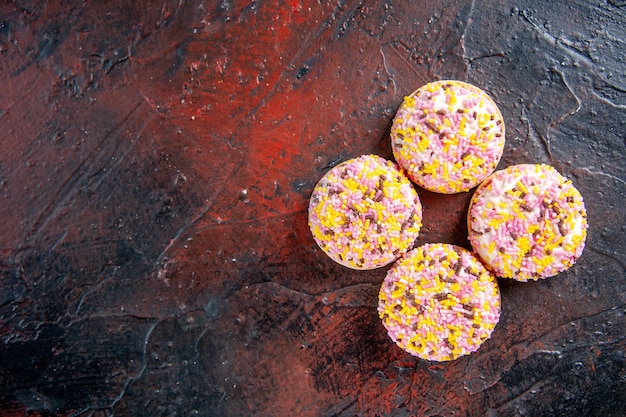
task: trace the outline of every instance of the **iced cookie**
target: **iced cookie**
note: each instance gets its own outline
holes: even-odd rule
[[[389,271],[380,289],[378,309],[379,315],[392,340],[400,347],[415,356],[432,361],[443,361],[452,360],[475,351],[489,338],[500,318],[500,293],[495,277],[473,253],[460,247],[447,244],[427,244],[411,251],[395,263]]]
[[[519,281],[535,280],[553,276],[571,267],[583,252],[587,228],[586,212],[582,196],[574,186],[551,166],[539,164],[514,165],[496,172],[478,187],[472,198],[468,215],[469,240],[474,250],[499,277],[512,278]]]
[[[394,163],[376,155],[365,155],[340,164],[331,169],[317,184],[310,199],[309,208],[309,225],[314,238],[318,245],[330,258],[347,267],[355,269],[373,269],[387,265],[412,248],[422,224],[422,207],[417,193],[407,177]]]
[[[427,84],[405,98],[394,119],[391,130],[391,140],[394,157],[401,168],[405,170],[412,181],[428,190],[441,193],[455,193],[467,191],[476,186],[494,171],[501,157],[505,141],[505,129],[502,116],[495,102],[481,89],[462,81],[438,81]]]

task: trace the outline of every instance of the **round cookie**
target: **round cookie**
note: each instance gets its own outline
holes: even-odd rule
[[[448,194],[468,191],[482,181],[494,171],[502,155],[505,141],[505,129],[502,116],[495,102],[482,90],[470,84],[459,81],[448,80],[428,83],[405,98],[394,119],[391,130],[391,141],[394,156],[399,166],[406,170],[410,179],[421,187],[431,191]]]
[[[496,279],[472,252],[457,246],[442,243],[424,245],[409,252],[389,270],[380,290],[379,296],[378,313],[391,338],[397,345],[411,354],[432,361],[443,361],[452,360],[475,351],[489,338],[500,317],[500,294]]]
[[[469,240],[474,250],[499,277],[512,278],[519,281],[535,280],[553,276],[571,267],[580,256],[584,248],[587,228],[586,211],[582,197],[574,186],[551,166],[540,164],[523,164],[511,166],[496,172],[479,186],[472,197],[468,214]]]
[[[418,236],[422,223],[422,208],[417,192],[407,177],[394,163],[376,155],[365,155],[339,164],[330,170],[317,184],[312,194],[309,205],[309,226],[315,240],[321,249],[336,262],[353,269],[373,269],[387,265],[409,250]]]

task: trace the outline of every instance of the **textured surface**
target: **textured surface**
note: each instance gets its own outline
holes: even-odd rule
[[[0,416],[216,415],[387,416],[622,416],[626,414],[626,240],[626,43],[626,3],[617,0],[509,1],[239,1],[18,1],[0,2],[0,219]],[[306,224],[306,208],[313,186],[331,166],[356,155],[375,153],[390,158],[389,127],[402,98],[426,82],[442,78],[467,80],[488,92],[499,105],[506,123],[507,141],[499,168],[516,163],[549,163],[573,181],[585,199],[590,227],[585,251],[573,269],[545,281],[526,283],[501,282],[502,316],[491,338],[474,354],[446,364],[432,364],[404,353],[388,338],[376,312],[377,293],[386,271],[351,271],[334,263],[317,248]],[[418,243],[443,242],[468,247],[465,216],[471,194],[443,196],[419,190],[425,214]]]

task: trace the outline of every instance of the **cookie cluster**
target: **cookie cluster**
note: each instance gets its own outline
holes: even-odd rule
[[[551,277],[571,267],[582,254],[587,230],[586,212],[582,197],[571,182],[550,166],[541,164],[522,164],[495,171],[503,152],[505,140],[505,124],[496,103],[481,89],[461,81],[447,80],[426,84],[405,98],[394,119],[390,134],[395,163],[375,155],[364,155],[335,166],[316,185],[309,202],[309,225],[316,243],[332,259],[347,267],[360,270],[379,268],[395,262],[388,271],[379,293],[378,313],[391,338],[397,345],[413,355],[432,361],[452,360],[475,351],[490,337],[500,317],[500,295],[496,277],[526,281]],[[438,243],[415,246],[422,223],[422,206],[413,183],[430,191],[447,194],[465,192],[477,186],[471,200],[467,219],[471,251],[450,244]]]

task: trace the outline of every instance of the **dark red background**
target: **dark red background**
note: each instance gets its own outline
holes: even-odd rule
[[[3,1],[0,5],[0,380],[0,416],[71,416],[622,416],[626,414],[626,236],[626,4],[622,1],[352,1],[67,1]],[[517,283],[501,279],[502,317],[491,339],[476,353],[448,363],[429,363],[402,352],[388,339],[376,313],[377,292],[386,270],[352,271],[335,264],[316,247],[307,226],[307,203],[314,184],[332,165],[367,152],[391,158],[388,129],[402,98],[426,82],[446,78],[466,80],[488,91],[502,109],[507,128],[505,153],[499,168],[518,163],[549,163],[573,181],[586,200],[590,227],[585,252],[573,269],[542,282]],[[445,196],[418,190],[424,206],[424,227],[417,243],[444,242],[468,247],[465,217],[471,193]]]

